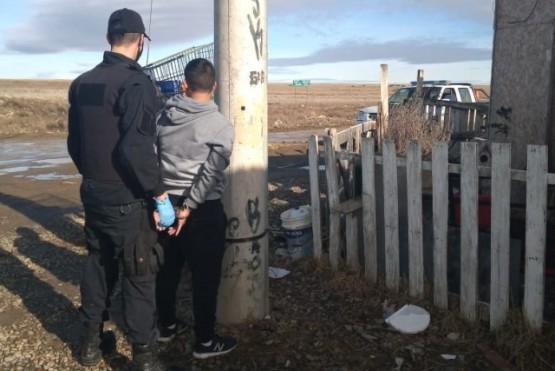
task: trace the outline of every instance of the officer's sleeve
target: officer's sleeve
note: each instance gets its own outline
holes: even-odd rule
[[[162,184],[158,159],[155,149],[156,121],[156,103],[154,87],[146,76],[136,76],[125,83],[116,108],[121,117],[120,128],[121,140],[118,147],[118,157],[120,165],[130,181],[136,182],[142,189],[146,196],[159,196],[165,191]]]
[[[68,112],[68,129],[67,146],[68,152],[73,162],[77,168],[81,174],[80,137],[80,127],[78,119],[77,107],[77,103],[75,100],[75,94],[78,84],[77,80],[74,80],[71,85],[68,94],[69,107]]]

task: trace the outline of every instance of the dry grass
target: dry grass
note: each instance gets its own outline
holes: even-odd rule
[[[438,122],[428,117],[424,111],[421,102],[416,100],[412,100],[404,104],[393,108],[389,115],[387,128],[383,135],[385,139],[394,140],[398,154],[402,155],[406,155],[407,149],[407,141],[417,141],[421,144],[423,157],[427,158],[431,155],[433,143],[439,141],[449,141],[450,136],[450,132],[445,130]]]
[[[379,84],[314,84],[307,87],[296,87],[286,84],[268,84],[268,131],[283,131],[300,129],[334,127],[343,128],[353,124],[357,113],[361,107],[377,104],[379,97]],[[21,134],[32,134],[52,132],[65,133],[67,125],[67,91],[71,82],[67,80],[0,80],[0,135],[5,136]],[[398,86],[392,85],[389,90],[394,91]]]
[[[356,114],[360,108],[378,104],[380,97],[380,84],[314,84],[307,87],[297,87],[287,84],[272,84],[268,85],[268,131],[282,131],[317,128],[345,128],[355,123]],[[71,80],[14,80],[0,79],[0,136],[7,136],[21,134],[36,134],[52,132],[65,133],[67,125],[67,93]],[[400,85],[390,85],[389,92],[395,91]]]
[[[57,100],[52,101],[48,101],[32,98],[25,99],[8,97],[0,97],[0,135],[27,134],[60,133],[66,131],[67,113],[67,105]]]

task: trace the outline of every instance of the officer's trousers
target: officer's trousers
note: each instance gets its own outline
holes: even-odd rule
[[[131,343],[150,344],[156,339],[157,333],[155,318],[155,281],[157,266],[150,266],[152,255],[151,245],[156,243],[156,232],[150,220],[151,214],[143,201],[130,204],[115,206],[85,204],[85,229],[88,257],[85,265],[80,287],[81,293],[81,316],[86,327],[93,327],[101,324],[110,305],[110,297],[119,276],[120,259],[123,259],[122,293],[123,313],[128,339]]]

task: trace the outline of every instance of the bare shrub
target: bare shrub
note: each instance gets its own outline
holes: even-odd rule
[[[429,117],[425,111],[425,107],[420,100],[411,100],[404,104],[392,108],[388,120],[388,125],[383,134],[385,140],[394,140],[398,154],[402,155],[406,155],[407,141],[417,141],[421,143],[423,157],[428,158],[431,153],[433,143],[439,141],[448,141],[450,137],[450,132],[438,121]]]

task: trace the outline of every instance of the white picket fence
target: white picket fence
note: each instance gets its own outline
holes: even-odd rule
[[[491,232],[491,270],[489,316],[490,329],[497,329],[505,322],[509,309],[509,266],[511,181],[526,182],[526,205],[523,315],[531,329],[540,330],[543,322],[548,185],[555,185],[555,174],[547,173],[547,146],[528,145],[527,171],[510,169],[511,148],[509,144],[492,143],[492,167],[478,166],[476,142],[463,142],[461,148],[461,164],[448,163],[448,142],[434,143],[431,161],[422,161],[420,143],[409,142],[406,158],[398,158],[394,143],[390,141],[383,142],[381,155],[375,153],[374,139],[361,137],[359,128],[345,134],[353,139],[347,151],[339,149],[337,135],[323,136],[323,154],[316,135],[309,136],[309,152],[314,255],[316,259],[329,259],[330,266],[337,269],[344,264],[350,269],[364,269],[366,278],[374,284],[378,279],[378,249],[384,249],[385,263],[385,282],[388,289],[397,292],[400,284],[398,167],[406,167],[408,235],[409,294],[414,297],[423,297],[425,284],[423,250],[422,173],[427,170],[432,172],[433,222],[433,299],[435,306],[444,309],[448,307],[448,273],[447,269],[448,227],[448,190],[449,174],[460,174],[460,247],[460,297],[459,307],[462,317],[472,322],[477,320],[478,296],[478,217],[479,177],[491,178]],[[339,167],[344,166],[345,162],[358,163],[362,166],[362,195],[340,201]],[[324,156],[327,194],[327,208],[320,204],[319,156]],[[376,202],[378,197],[383,198],[383,211],[384,245],[377,246],[377,213]],[[328,222],[327,255],[323,248],[322,213],[326,208],[330,215],[325,215]],[[376,164],[383,168],[383,194],[376,194]],[[357,215],[362,214],[363,246],[359,246]],[[341,251],[341,223],[344,219],[345,251]],[[360,263],[361,250],[364,259]]]

